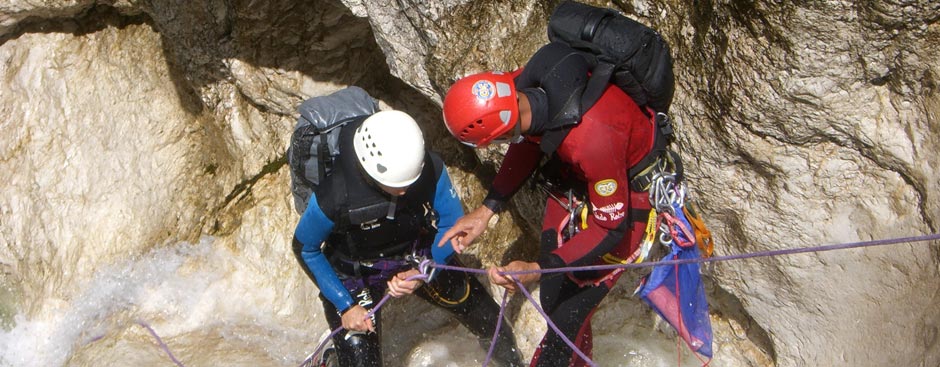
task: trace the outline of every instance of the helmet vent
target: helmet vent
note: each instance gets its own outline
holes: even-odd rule
[[[387,171],[387,167],[386,167],[381,164],[377,163],[376,166],[378,172],[380,173],[384,173]]]
[[[485,124],[484,123],[482,119],[477,119],[479,120],[476,120],[472,123],[468,125],[461,131],[460,136],[462,138],[464,138],[469,134],[477,127],[481,127]]]

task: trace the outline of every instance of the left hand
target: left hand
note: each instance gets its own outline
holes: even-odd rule
[[[513,261],[502,267],[492,267],[486,270],[491,283],[502,287],[513,293],[518,290],[518,284],[514,281],[510,275],[505,275],[500,273],[509,272],[525,271],[542,270],[538,263],[534,262],[517,261]],[[524,286],[540,280],[540,273],[528,273],[515,275]]]
[[[410,280],[406,280],[410,277],[421,274],[419,270],[415,269],[411,269],[409,270],[398,273],[387,282],[389,294],[397,298],[406,295],[411,294],[424,283],[421,279]]]

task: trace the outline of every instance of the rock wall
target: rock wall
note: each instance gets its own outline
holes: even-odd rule
[[[433,148],[443,153],[466,206],[476,206],[499,161],[499,148],[474,152],[455,143],[441,126],[439,103],[450,82],[473,71],[518,68],[545,40],[545,22],[556,2],[378,1],[27,1],[9,0],[0,5],[0,137],[0,169],[8,173],[0,188],[0,283],[9,288],[0,304],[0,319],[12,326],[14,313],[31,320],[54,319],[84,296],[83,289],[106,267],[212,235],[212,246],[229,255],[221,266],[231,275],[214,286],[252,294],[253,315],[212,305],[236,326],[223,332],[172,322],[171,312],[154,310],[172,335],[239,335],[240,319],[275,318],[277,323],[323,326],[316,312],[315,289],[299,271],[290,252],[290,235],[297,218],[290,207],[284,151],[300,100],[354,84],[362,86],[390,107],[406,110],[419,118]],[[693,192],[716,238],[720,255],[937,233],[940,210],[937,152],[940,148],[937,89],[940,5],[926,1],[790,3],[706,1],[687,4],[659,1],[603,2],[661,31],[673,48],[678,85],[673,111]],[[934,242],[717,263],[707,272],[717,339],[715,365],[740,366],[871,365],[935,365],[940,363],[939,317],[934,308],[940,298],[940,250]],[[532,256],[540,200],[535,193],[521,193],[467,261],[489,265],[510,258]],[[289,328],[283,331],[299,347],[254,351],[247,340],[233,348],[246,354],[242,361],[280,360],[282,366],[303,358],[303,343],[315,343],[319,335]],[[64,351],[70,365],[115,364],[107,345],[82,344]],[[109,345],[146,344],[146,331],[127,329]],[[541,323],[520,310],[514,321],[536,339]],[[186,350],[192,363],[210,365],[224,354]],[[617,292],[608,302],[634,302],[626,292]],[[188,267],[208,266],[197,256]],[[395,353],[407,353],[407,347],[392,345]]]
[[[907,2],[799,4],[720,2],[682,4],[661,2],[599,3],[618,8],[661,31],[673,47],[679,89],[672,112],[681,132],[678,149],[683,153],[694,192],[717,236],[721,255],[936,233],[940,209],[937,196],[938,101],[935,64],[939,6],[926,2]],[[759,259],[715,265],[712,279],[722,290],[712,293],[719,312],[755,327],[750,338],[783,365],[902,364],[938,363],[937,318],[930,309],[938,296],[938,251],[935,243]],[[404,6],[397,16],[389,10],[368,12],[374,28],[403,23],[430,24],[422,50],[433,50],[426,65],[434,85],[442,86],[469,71],[519,67],[519,58],[539,44],[550,4],[456,4],[446,16],[411,11],[432,6],[417,0]],[[894,354],[877,347],[885,334],[909,348],[908,353]],[[398,75],[423,90],[421,73]],[[520,218],[538,217],[523,204],[515,212]],[[392,55],[395,45],[383,48]],[[449,37],[440,34],[474,35]],[[502,47],[507,40],[515,47]]]

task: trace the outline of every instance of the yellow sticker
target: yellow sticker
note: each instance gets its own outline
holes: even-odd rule
[[[603,197],[611,196],[616,192],[617,188],[617,182],[613,179],[607,179],[597,182],[594,186],[595,192],[599,195]]]

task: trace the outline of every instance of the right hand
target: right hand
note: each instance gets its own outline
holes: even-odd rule
[[[460,254],[479,236],[486,230],[489,221],[495,213],[485,206],[480,206],[469,214],[462,217],[448,230],[443,234],[437,246],[442,248],[449,240],[456,253]]]
[[[491,283],[504,288],[511,293],[515,293],[519,289],[518,285],[512,276],[505,273],[528,271],[536,271],[541,270],[540,265],[535,262],[517,261],[511,262],[505,266],[499,267],[492,267],[487,270],[488,277]],[[538,272],[514,275],[522,285],[526,286],[540,279],[540,274]]]
[[[408,280],[413,276],[422,274],[418,269],[411,269],[396,274],[387,282],[389,294],[396,298],[411,294],[418,288],[424,284],[424,281],[420,279]]]
[[[359,305],[354,305],[345,311],[342,315],[342,327],[348,331],[369,332],[375,332],[374,326],[370,317],[367,317],[368,311],[363,307]]]

